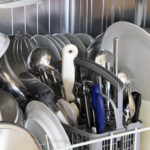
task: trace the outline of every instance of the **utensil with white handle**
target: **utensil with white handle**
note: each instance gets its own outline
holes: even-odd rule
[[[62,51],[62,78],[64,86],[66,99],[68,101],[73,101],[75,98],[72,92],[74,86],[75,78],[75,73],[74,60],[78,53],[78,50],[76,46],[72,44],[69,44],[65,46]]]

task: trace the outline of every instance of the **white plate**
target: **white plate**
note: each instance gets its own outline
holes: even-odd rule
[[[138,91],[142,93],[144,99],[150,100],[150,91],[149,93],[150,85],[150,68],[149,70],[150,62],[150,34],[136,25],[126,22],[117,22],[109,27],[106,31],[103,38],[101,46],[101,49],[111,50],[109,51],[113,52],[113,39],[116,37],[120,38],[119,39],[119,65],[128,67],[131,71],[135,80],[135,85]]]
[[[63,99],[59,99],[57,103],[57,105],[59,109],[63,114],[71,126],[76,126],[78,124],[77,121],[77,113],[74,107],[67,101]]]
[[[10,41],[8,36],[2,33],[0,33],[0,59],[2,57],[8,48],[9,46]]]
[[[20,127],[13,124],[4,123],[0,123],[0,150],[40,150],[39,146],[35,140],[25,129]]]
[[[47,136],[49,140],[49,143],[50,149],[56,149],[64,147],[69,146],[71,145],[69,141],[68,137],[64,129],[59,121],[55,115],[47,106],[40,102],[36,101],[32,101],[27,105],[26,110],[27,119],[25,123],[25,128],[27,128],[34,137],[41,142],[41,137],[43,137]],[[45,142],[39,144],[46,144],[47,141],[45,139]],[[36,125],[37,129],[35,129],[35,127]],[[46,132],[46,136],[45,134]]]

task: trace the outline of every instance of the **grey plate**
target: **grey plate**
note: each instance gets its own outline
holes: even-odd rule
[[[7,51],[4,55],[2,59],[2,69],[3,69],[17,82],[21,87],[25,88],[24,84],[21,82],[17,75],[18,73],[17,74],[18,70],[17,72],[18,67],[16,65],[14,61],[15,61],[13,55],[12,51],[13,45],[13,43],[15,36],[9,36],[10,40],[10,45]]]
[[[67,45],[67,44],[71,44],[71,43],[64,35],[60,34],[55,34],[53,35],[57,37]]]
[[[63,48],[65,45],[65,43],[57,37],[53,35],[53,39],[54,39],[58,42],[62,49],[63,49]]]
[[[61,45],[57,42],[59,41],[56,41],[54,37],[51,35],[46,35],[45,37],[52,41],[56,47],[58,51],[60,54],[60,56],[62,52],[62,48]]]
[[[16,75],[17,77],[20,73],[21,72],[27,71],[26,70],[26,68],[25,68],[23,63],[20,63],[18,59],[20,59],[19,52],[20,51],[18,47],[18,52],[16,49],[17,42],[19,42],[19,41],[15,39],[15,36],[11,36],[9,37],[10,39],[10,45],[6,53],[7,59],[9,63],[9,64]]]
[[[30,40],[35,40],[40,48],[42,48],[46,49],[50,51],[52,57],[52,61],[51,61],[53,65],[55,62],[62,60],[61,59],[61,57],[56,47],[53,43],[53,42],[48,39],[45,37],[41,35],[37,35],[31,38],[33,39]]]
[[[96,38],[95,42],[90,45],[87,49],[88,52],[87,57],[89,60],[93,60],[94,61],[97,54],[100,50],[102,40],[103,36],[103,33],[101,34]]]
[[[78,52],[78,57],[82,58],[86,58],[86,53],[87,51],[85,46],[81,40],[77,37],[74,35],[70,33],[63,33],[63,34],[72,44],[76,45],[79,51]]]
[[[87,49],[93,42],[94,44],[95,40],[92,36],[91,36],[88,34],[83,33],[79,33],[75,35],[83,42]]]

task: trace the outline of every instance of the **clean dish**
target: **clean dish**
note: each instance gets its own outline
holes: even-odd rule
[[[62,48],[60,44],[54,39],[52,35],[46,35],[45,37],[52,41],[56,47],[60,54],[61,54],[62,50]]]
[[[50,145],[49,143],[50,149],[56,149],[68,146],[71,146],[67,135],[64,129],[59,121],[55,115],[47,106],[40,102],[36,101],[32,101],[27,105],[26,110],[27,119],[25,123],[25,128],[27,128],[30,132],[36,139],[40,141],[41,139],[40,135],[41,136],[44,137],[46,132],[47,139],[49,139],[44,142],[49,141]],[[35,125],[41,130],[35,130],[34,124]],[[42,144],[44,143],[39,143]]]
[[[53,39],[55,39],[59,44],[62,48],[66,45],[64,42],[54,35],[52,35]]]
[[[58,108],[63,114],[69,123],[69,125],[74,126],[78,125],[77,124],[77,113],[75,109],[70,103],[63,99],[59,99],[57,103]]]
[[[101,49],[100,50],[101,42],[103,37],[103,33],[99,35],[95,40],[87,49],[87,57],[89,60],[93,60],[94,61],[96,56]]]
[[[59,38],[59,39],[67,45],[67,44],[71,44],[71,43],[64,35],[60,34],[55,34],[53,35]]]
[[[136,25],[126,22],[117,22],[109,27],[106,31],[103,38],[101,46],[101,49],[105,49],[109,50],[113,53],[113,41],[115,37],[118,37],[119,41],[119,65],[122,66],[128,67],[131,71],[135,80],[135,84],[136,90],[142,93],[144,99],[150,99],[150,91],[149,93],[150,86],[150,82],[148,81],[150,72],[149,70],[150,62],[150,38],[150,34]]]
[[[85,46],[81,40],[77,37],[74,35],[70,33],[65,33],[61,34],[64,35],[72,44],[76,45],[79,51],[78,53],[78,57],[83,58],[87,57],[86,56],[87,51]]]
[[[25,129],[13,124],[5,123],[0,123],[0,149],[3,150],[40,150],[40,148],[36,141],[26,129],[25,131]]]
[[[87,49],[93,42],[94,44],[95,40],[92,36],[91,36],[88,34],[83,33],[79,33],[75,35],[83,42]]]
[[[0,59],[2,57],[8,48],[9,46],[10,41],[8,36],[2,33],[0,33]]]

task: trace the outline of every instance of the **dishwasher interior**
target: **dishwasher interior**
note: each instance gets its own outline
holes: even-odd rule
[[[149,18],[150,14],[149,10],[150,0],[56,0],[0,0],[0,33],[0,42],[6,40],[5,45],[0,46],[2,48],[8,47],[7,53],[2,51],[1,58],[1,88],[11,93],[17,100],[21,108],[16,111],[20,113],[16,118],[20,121],[18,124],[27,129],[34,138],[30,142],[37,143],[34,150],[51,150],[49,149],[65,150],[69,149],[76,150],[150,150],[150,145],[149,141],[150,135],[150,121],[149,117],[150,97],[149,91],[150,87],[149,81],[150,51],[149,53],[150,41]],[[5,132],[5,135],[13,137],[16,132],[26,135],[22,130],[20,133],[18,128],[9,124],[6,126],[2,123],[0,130],[7,128],[14,132]],[[128,86],[121,78],[127,80],[121,70],[129,71],[130,85]],[[0,106],[0,119],[3,123],[3,110],[7,114],[14,111],[10,109],[8,112],[4,107]],[[138,112],[138,102],[134,105],[132,102],[134,96],[139,98],[141,107]],[[37,100],[37,99],[45,103],[52,111],[51,113],[43,104],[33,102],[27,99]],[[57,96],[57,107],[53,102],[46,100],[54,98],[54,92]],[[9,149],[8,144],[1,139],[2,143],[2,150]],[[0,94],[4,99],[8,96],[6,92],[0,90]],[[86,118],[87,124],[90,130],[86,129],[83,118]],[[62,116],[62,111],[69,118],[66,122],[66,117]],[[129,104],[124,103],[128,95]],[[96,102],[98,96],[103,102]],[[39,62],[34,57],[40,58],[44,56]],[[20,140],[19,144],[23,146],[25,144]],[[90,100],[95,99],[96,105]],[[65,53],[65,49],[71,56],[71,57]],[[4,137],[0,132],[0,139]],[[50,54],[45,49],[50,49]],[[82,105],[81,99],[85,100]],[[109,63],[103,62],[107,59]],[[137,113],[138,119],[134,116]],[[9,100],[13,98],[9,95]],[[79,118],[77,122],[74,118]],[[8,35],[9,41],[5,35]],[[34,50],[29,53],[30,49]],[[47,66],[50,61],[51,65]],[[134,83],[130,80],[134,79]],[[70,82],[74,82],[73,86]],[[92,95],[88,95],[91,91]],[[94,121],[91,122],[91,117]],[[130,70],[132,75],[130,77]]]

